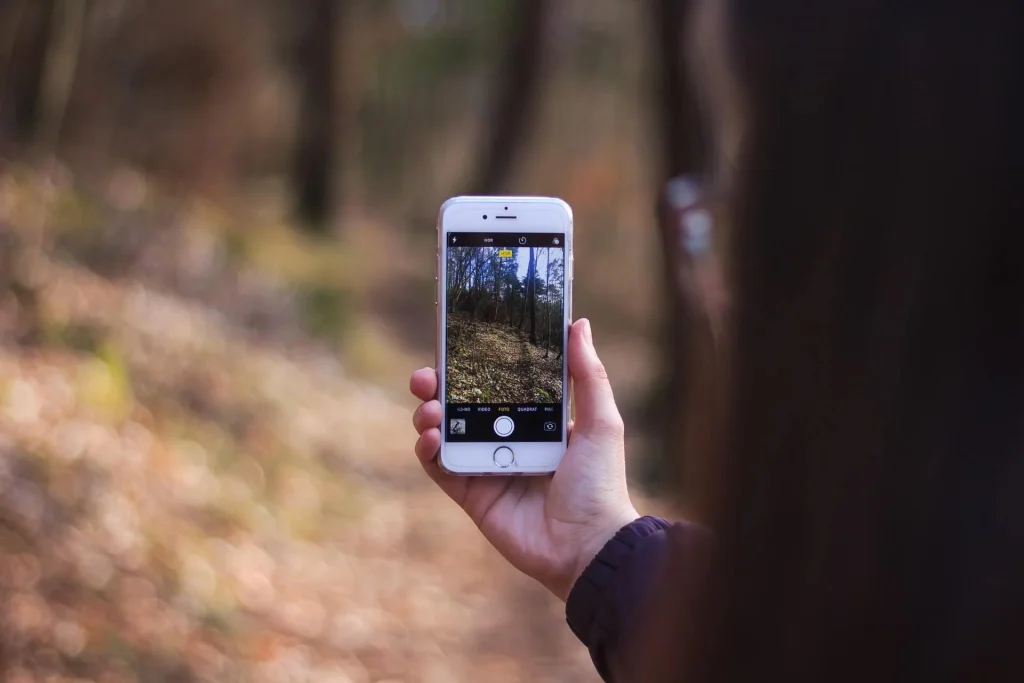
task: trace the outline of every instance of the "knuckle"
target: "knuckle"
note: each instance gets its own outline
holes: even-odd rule
[[[623,439],[625,430],[624,423],[620,415],[617,414],[598,417],[594,422],[593,429],[596,434],[604,437],[613,439],[618,441]]]

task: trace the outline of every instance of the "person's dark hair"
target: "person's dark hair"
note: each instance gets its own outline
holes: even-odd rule
[[[1015,0],[733,0],[728,11],[732,62],[744,109],[745,133],[732,199],[734,297],[730,397],[720,455],[721,506],[712,514],[717,546],[702,603],[682,595],[673,618],[688,646],[654,657],[672,680],[708,681],[1023,681],[1024,667],[1024,238],[1024,4]]]

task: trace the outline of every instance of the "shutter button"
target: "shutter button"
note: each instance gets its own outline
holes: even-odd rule
[[[509,416],[501,416],[494,421],[494,430],[497,435],[501,437],[508,437],[514,430],[514,422]]]

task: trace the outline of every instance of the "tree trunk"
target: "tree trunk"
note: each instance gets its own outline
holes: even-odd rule
[[[0,154],[19,154],[29,147],[40,125],[39,107],[42,97],[48,51],[52,43],[56,9],[54,0],[21,0],[15,3],[0,3],[0,33],[2,40],[0,61]]]
[[[533,310],[531,304],[534,288],[534,281],[536,273],[535,249],[530,246],[528,254],[528,269],[524,285],[522,311],[520,329],[525,331],[527,317],[527,313]],[[531,329],[531,337],[534,333]]]
[[[494,299],[494,318],[495,324],[499,322],[500,283],[501,263],[500,257],[496,248],[492,255],[493,263],[492,271],[494,279],[493,287]]]
[[[297,145],[293,162],[293,180],[299,217],[308,229],[322,234],[329,229],[337,207],[335,192],[335,176],[338,141],[336,134],[340,107],[338,75],[335,47],[343,0],[305,0],[302,5],[303,10],[298,59],[300,98]]]
[[[474,272],[473,318],[477,319],[479,315],[480,306],[486,290],[484,288],[482,280],[483,278],[483,262],[481,261],[479,253],[474,251],[474,260],[475,258]]]
[[[510,282],[507,289],[505,310],[506,312],[507,324],[513,327],[515,326],[514,312],[515,292],[515,288]]]
[[[547,308],[547,317],[545,325],[545,358],[548,358],[550,354],[551,320],[551,314],[552,302],[549,300]],[[549,247],[547,251],[547,267],[545,283],[545,287],[546,291],[550,292],[550,257],[551,251]]]
[[[510,5],[513,9],[509,41],[498,75],[492,82],[495,88],[486,120],[490,122],[490,128],[470,184],[474,194],[481,195],[499,194],[506,188],[515,164],[525,147],[531,130],[535,124],[545,58],[548,52],[552,3],[548,0],[521,0]]]
[[[530,289],[531,293],[530,300],[530,343],[534,346],[538,345],[536,333],[536,305],[537,301],[536,282],[536,254],[535,250],[532,246],[530,249],[531,274],[530,281]]]
[[[528,307],[529,292],[532,267],[532,252],[530,252],[527,273],[523,283],[521,308],[520,315],[519,328],[521,331],[525,331],[526,318]]]
[[[451,289],[454,294],[454,299],[448,302],[449,310],[454,311],[459,311],[465,295],[465,285],[467,277],[467,266],[465,260],[459,257],[458,252],[449,261],[450,270],[446,276],[452,284]]]
[[[657,71],[655,101],[656,148],[663,150],[658,176],[657,212],[663,262],[663,290],[665,294],[661,327],[661,367],[665,368],[663,383],[651,396],[648,414],[656,417],[656,431],[660,432],[661,449],[651,475],[652,481],[680,482],[682,472],[677,459],[681,444],[687,444],[690,421],[680,418],[679,407],[688,404],[689,375],[694,318],[678,286],[679,247],[677,225],[664,200],[663,190],[668,180],[680,175],[696,173],[703,169],[706,156],[706,147],[694,87],[684,63],[683,36],[687,35],[695,4],[689,0],[653,0],[649,6],[649,28],[654,49],[652,56]]]
[[[54,5],[53,21],[40,90],[37,111],[39,116],[33,142],[37,153],[47,157],[55,154],[68,103],[74,84],[83,37],[87,9],[86,0],[58,0]]]

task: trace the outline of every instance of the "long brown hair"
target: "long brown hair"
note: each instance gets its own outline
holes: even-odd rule
[[[732,201],[734,299],[729,399],[722,451],[715,458],[722,489],[712,516],[716,550],[700,581],[658,588],[675,597],[670,622],[656,620],[657,641],[644,660],[662,675],[638,674],[638,680],[735,681],[1024,681],[1024,253],[1024,4],[1013,0],[732,0],[728,13],[732,64],[743,99],[745,128]],[[677,548],[673,571],[693,576],[693,556]]]

